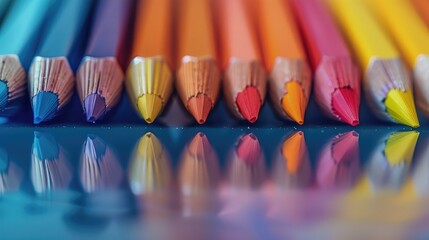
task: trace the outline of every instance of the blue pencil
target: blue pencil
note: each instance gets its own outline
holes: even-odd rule
[[[113,108],[119,101],[122,92],[124,73],[120,64],[124,53],[127,41],[127,35],[132,14],[133,0],[104,0],[98,2],[85,55],[77,73],[77,90],[88,122],[95,122],[105,116],[107,112]]]
[[[26,86],[26,72],[31,60],[34,55],[38,39],[40,35],[40,31],[51,6],[54,0],[15,0],[5,18],[0,29],[0,116],[9,116],[16,112],[19,108],[22,98],[25,94]],[[8,7],[2,3],[1,10],[7,11],[2,7]]]
[[[40,44],[29,71],[29,89],[34,116],[33,123],[37,124],[48,121],[56,117],[59,112],[70,100],[73,94],[74,84],[74,72],[83,53],[83,44],[87,25],[93,0],[60,0],[42,35]]]

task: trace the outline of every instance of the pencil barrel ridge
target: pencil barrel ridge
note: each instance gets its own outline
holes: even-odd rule
[[[132,60],[127,70],[125,83],[128,95],[131,101],[133,106],[137,112],[146,122],[150,123],[154,121],[156,117],[160,114],[168,101],[171,95],[173,88],[173,83],[172,72],[165,58],[160,56],[156,57],[150,57],[146,58],[142,57],[137,57]]]
[[[358,109],[349,109],[353,112],[358,112],[360,97],[360,85],[359,74],[357,68],[350,57],[328,57],[324,56],[315,72],[314,94],[317,104],[324,110],[323,112],[333,119],[343,121],[333,109],[333,101],[335,101],[334,94],[337,89],[345,88],[351,90],[353,99],[353,102],[345,102],[344,108],[352,107]],[[354,106],[349,106],[355,102]]]
[[[274,66],[268,79],[270,96],[274,107],[278,114],[290,120],[293,120],[293,117],[289,116],[285,110],[282,106],[282,102],[284,97],[288,92],[287,86],[290,82],[294,82],[298,84],[305,98],[305,104],[304,108],[306,108],[307,103],[310,96],[312,82],[310,69],[306,61],[301,59],[286,59],[280,57],[276,59]]]
[[[241,119],[245,119],[245,118],[240,111],[239,107],[237,104],[237,99],[238,95],[250,87],[255,88],[259,94],[260,100],[260,106],[251,106],[260,108],[265,98],[266,92],[266,77],[264,69],[259,61],[248,61],[232,60],[228,66],[225,72],[223,85],[224,91],[224,96],[228,106],[230,110],[237,118]]]
[[[398,90],[403,92],[408,91],[412,91],[412,84],[409,73],[400,58],[383,59],[377,58],[372,58],[366,72],[364,80],[365,81],[364,88],[365,95],[369,106],[378,118],[385,121],[392,121],[391,117],[388,113],[384,102],[388,94],[392,90]]]
[[[206,95],[211,101],[212,109],[218,97],[220,85],[220,73],[218,67],[214,58],[210,57],[197,57],[185,56],[182,60],[178,70],[177,76],[177,80],[176,84],[179,95],[184,104],[188,109],[188,102],[191,97],[195,97],[201,94]]]
[[[25,94],[26,88],[26,73],[19,60],[17,55],[2,55],[0,58],[0,80],[2,84],[2,88],[0,90],[1,99],[0,110],[0,116],[8,116],[14,113],[18,106],[14,105],[15,100],[22,98]]]
[[[415,64],[413,73],[415,81],[414,82],[415,88],[414,86],[416,97],[416,103],[419,108],[426,117],[429,117],[429,55],[419,55]]]
[[[122,90],[124,75],[122,69],[115,58],[111,57],[103,58],[99,58],[85,57],[82,62],[77,72],[77,90],[84,110],[87,111],[85,101],[90,95],[96,96],[94,94],[98,95],[98,97],[94,97],[93,103],[99,103],[98,99],[104,99],[105,113],[112,109],[119,101]],[[104,117],[104,113],[98,117],[100,117],[100,118]],[[98,120],[98,118],[93,120]]]

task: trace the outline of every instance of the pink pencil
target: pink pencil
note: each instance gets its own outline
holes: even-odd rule
[[[306,44],[315,73],[314,92],[316,101],[326,115],[330,117],[347,123],[353,126],[359,125],[360,82],[360,80],[357,68],[345,43],[333,21],[324,7],[320,0],[290,0],[295,10]]]

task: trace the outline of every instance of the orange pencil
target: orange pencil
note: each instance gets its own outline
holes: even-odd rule
[[[165,106],[171,94],[173,87],[173,82],[171,70],[171,64],[172,52],[171,48],[172,30],[172,4],[171,0],[147,0],[138,2],[137,16],[135,24],[134,41],[132,48],[132,60],[127,70],[126,77],[126,88],[132,104],[142,118],[148,123],[152,123]]]
[[[425,0],[411,0],[412,3],[415,7],[417,11],[428,27],[429,27],[429,1]]]
[[[234,115],[241,119],[246,119],[252,123],[256,121],[261,107],[265,98],[266,90],[266,83],[265,72],[261,62],[260,51],[258,47],[258,43],[249,14],[246,4],[247,0],[216,0],[217,20],[220,36],[220,41],[224,79],[223,86],[225,99],[228,106]]]
[[[216,47],[212,15],[209,0],[180,0],[178,4],[178,36],[177,54],[179,59],[178,64],[177,80],[176,84],[179,95],[188,111],[192,114],[199,124],[205,123],[209,113],[214,106],[219,94],[220,80],[220,76],[216,56]]]
[[[257,0],[254,8],[258,25],[258,32],[260,36],[264,62],[267,72],[269,72],[269,93],[274,107],[280,115],[301,125],[304,123],[304,117],[307,106],[311,88],[311,72],[307,60],[302,40],[292,13],[283,0]]]

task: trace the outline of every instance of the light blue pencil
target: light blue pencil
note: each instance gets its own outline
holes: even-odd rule
[[[29,87],[30,95],[33,111],[33,120],[34,124],[38,124],[53,119],[58,113],[70,100],[73,94],[74,84],[74,72],[83,54],[84,46],[84,40],[91,8],[93,0],[59,0],[58,6],[49,21],[45,30],[42,34],[41,41],[36,54],[29,71]]]
[[[26,85],[26,71],[34,54],[42,26],[52,4],[54,0],[15,0],[13,3],[0,28],[0,116],[9,116],[18,110],[23,96],[25,95]]]

